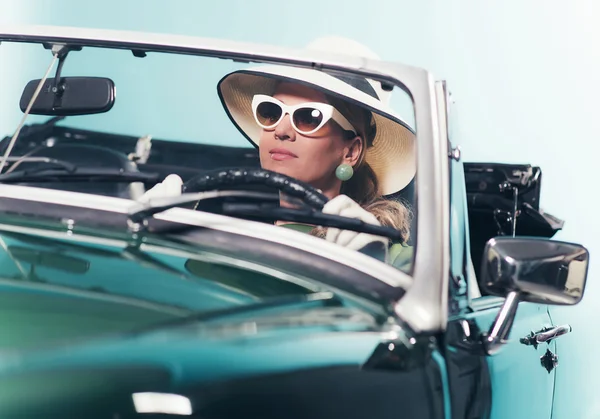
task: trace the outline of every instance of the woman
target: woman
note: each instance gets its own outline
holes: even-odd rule
[[[414,134],[384,102],[390,97],[377,82],[363,78],[343,79],[320,71],[283,66],[265,66],[253,69],[236,71],[227,75],[218,83],[217,90],[225,110],[234,124],[246,138],[258,147],[262,168],[284,174],[305,182],[318,189],[330,199],[322,212],[357,218],[373,224],[389,226],[402,231],[403,243],[389,247],[388,239],[361,233],[294,224],[280,224],[287,227],[298,229],[350,248],[364,251],[378,246],[384,250],[385,258],[396,266],[402,267],[411,262],[413,252],[405,245],[410,235],[410,211],[401,203],[382,198],[403,189],[415,175]],[[175,195],[181,192],[181,178],[172,175],[145,194],[144,199],[158,195]],[[325,38],[308,47],[348,51],[348,41],[340,38]],[[283,199],[281,205],[290,205]]]

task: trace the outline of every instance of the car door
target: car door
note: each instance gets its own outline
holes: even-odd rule
[[[459,147],[452,145],[453,129],[453,116],[450,110],[451,99],[444,82],[438,82],[444,91],[444,110],[440,112],[449,147],[450,271],[448,301],[449,316],[445,338],[445,357],[450,390],[450,400],[453,418],[489,418],[496,419],[515,418],[538,419],[551,418],[553,398],[555,370],[552,366],[552,357],[556,352],[555,341],[536,345],[530,343],[532,334],[553,327],[547,305],[518,301],[511,331],[507,340],[498,346],[498,350],[490,355],[481,341],[492,332],[497,319],[506,315],[505,298],[481,295],[471,257],[467,195],[464,168]]]
[[[493,296],[480,296],[473,269],[469,269],[469,253],[459,255],[464,251],[470,251],[465,241],[460,242],[460,234],[453,234],[451,273],[449,289],[449,321],[446,333],[446,351],[453,412],[453,417],[468,418],[489,417],[493,419],[509,418],[551,418],[556,368],[552,361],[556,353],[556,344],[553,339],[546,343],[533,344],[532,333],[541,333],[548,329],[552,333],[553,325],[546,305],[524,302],[518,302],[511,330],[507,340],[499,345],[496,352],[489,354],[482,342],[484,336],[492,334],[498,318],[507,314],[504,305],[506,299]]]
[[[468,223],[465,218],[457,217],[461,213],[460,204],[454,207],[450,248],[452,253],[449,287],[449,320],[445,337],[447,370],[451,391],[452,418],[490,418],[494,419],[515,418],[551,418],[554,387],[555,369],[542,366],[543,358],[549,366],[551,358],[556,352],[555,341],[536,345],[528,344],[532,332],[538,332],[553,326],[546,305],[523,302],[518,303],[511,331],[507,340],[498,346],[498,351],[490,355],[485,351],[482,338],[491,332],[505,302],[505,298],[490,296],[481,296],[471,267],[468,241]]]
[[[538,419],[551,418],[553,398],[555,370],[552,366],[552,357],[556,352],[555,341],[534,345],[529,338],[533,333],[553,327],[547,305],[524,302],[518,302],[513,324],[507,340],[499,346],[498,351],[490,355],[484,349],[481,338],[491,331],[507,299],[494,296],[482,296],[478,287],[476,275],[473,268],[468,240],[469,232],[462,165],[457,160],[451,164],[452,187],[450,191],[451,205],[451,268],[449,286],[449,321],[446,333],[446,359],[451,390],[452,417],[469,419],[488,417],[493,419],[516,418]],[[543,365],[542,361],[549,366],[547,370]]]
[[[489,368],[492,393],[492,402],[491,418],[551,418],[554,387],[555,370],[551,364],[552,358],[556,352],[555,342],[536,345],[525,345],[521,339],[526,339],[530,334],[552,326],[548,313],[547,306],[525,302],[519,302],[509,339],[496,354],[486,357]],[[473,312],[463,317],[474,321],[480,330],[487,331],[494,322],[505,299],[491,296],[484,296],[473,300],[470,305]]]

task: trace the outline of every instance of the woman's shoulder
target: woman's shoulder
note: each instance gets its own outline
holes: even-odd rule
[[[405,243],[395,243],[390,247],[389,252],[389,259],[391,264],[395,267],[401,270],[405,271],[409,271],[412,265],[414,253],[414,247],[409,245]]]
[[[286,223],[288,222],[279,224],[280,227],[282,227],[302,232],[307,234],[311,232],[314,228],[314,226],[306,224],[298,223]]]

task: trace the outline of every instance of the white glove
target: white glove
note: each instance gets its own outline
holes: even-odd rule
[[[387,262],[389,239],[385,237],[371,235],[366,233],[362,233],[334,228],[328,227],[326,235],[326,240],[354,250],[369,250],[364,252],[371,254],[371,248],[374,248]],[[376,225],[381,225],[374,215],[364,209],[355,201],[345,195],[339,195],[326,203],[322,211],[324,213],[359,219],[364,222]]]
[[[148,202],[150,199],[154,198],[173,197],[181,195],[183,182],[180,176],[174,174],[170,174],[162,181],[164,182],[159,183],[143,194],[137,201],[144,203]]]

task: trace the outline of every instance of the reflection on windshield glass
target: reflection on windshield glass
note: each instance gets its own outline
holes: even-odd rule
[[[5,331],[0,338],[0,349],[32,345],[36,342],[50,343],[54,341],[98,335],[102,333],[127,331],[147,325],[159,323],[196,313],[206,313],[256,304],[264,300],[313,294],[318,288],[315,284],[299,281],[290,276],[286,279],[255,270],[222,264],[211,259],[201,260],[140,251],[135,249],[118,249],[105,246],[86,246],[36,239],[19,235],[5,235],[2,239],[7,246],[0,254],[0,271],[5,272],[0,279],[0,328]]]
[[[414,239],[416,154],[414,116],[411,98],[403,91],[360,76],[277,65],[247,64],[207,57],[86,47],[69,51],[40,83],[52,53],[38,44],[2,44],[2,54],[19,54],[28,64],[26,70],[13,73],[4,100],[11,111],[0,123],[5,136],[0,148],[7,165],[3,167],[0,182],[120,197],[150,204],[155,200],[201,190],[258,188],[281,193],[277,208],[298,208],[297,203],[313,208],[311,213],[270,212],[270,219],[265,219],[266,210],[255,202],[234,208],[215,205],[211,211],[262,222],[270,222],[323,239],[390,263],[406,272],[411,272]],[[311,43],[311,48],[335,52],[356,50],[356,44],[340,38],[324,38]],[[13,148],[10,143],[21,116],[16,110],[32,110]],[[398,232],[397,238],[382,237],[364,225],[391,227]],[[226,183],[216,170],[233,168],[255,169],[259,172],[228,172]],[[351,218],[359,224],[352,228],[340,218]],[[310,216],[316,212],[327,214],[333,221],[328,225],[326,217]],[[264,173],[282,175],[280,183],[274,175],[267,182]]]

